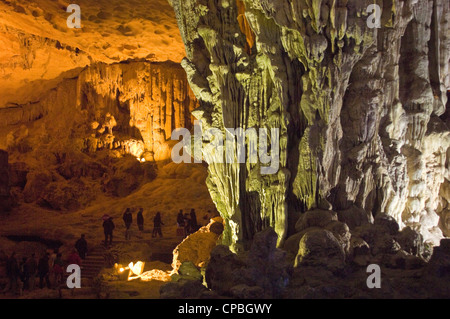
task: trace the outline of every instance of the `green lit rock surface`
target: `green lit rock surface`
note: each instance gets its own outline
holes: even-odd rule
[[[448,233],[446,221],[439,223],[439,215],[447,219],[448,192],[440,191],[442,185],[449,185],[448,165],[449,132],[444,113],[450,81],[448,69],[449,47],[448,25],[449,3],[443,0],[425,1],[375,1],[382,9],[381,28],[370,28],[367,23],[369,16],[367,8],[373,1],[350,0],[346,1],[281,1],[251,0],[237,1],[171,0],[186,49],[187,56],[183,62],[192,90],[201,104],[193,113],[202,123],[203,129],[216,128],[224,132],[226,128],[279,128],[279,170],[275,175],[260,174],[261,162],[236,164],[209,164],[208,185],[212,198],[225,221],[223,242],[235,250],[247,248],[255,233],[269,226],[273,227],[278,236],[278,246],[294,232],[293,224],[302,212],[328,206],[349,221],[353,228],[373,219],[373,215],[384,213],[393,217],[401,228],[409,226],[421,232],[427,242],[438,244],[443,231]],[[203,140],[204,147],[212,142]],[[357,213],[348,212],[356,207]]]

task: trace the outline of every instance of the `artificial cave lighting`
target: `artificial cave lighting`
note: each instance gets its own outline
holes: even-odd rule
[[[127,281],[131,281],[139,279],[142,281],[150,281],[155,280],[159,281],[168,282],[171,280],[171,272],[164,271],[159,269],[154,269],[144,272],[145,262],[137,261],[136,263],[130,262],[127,267],[121,267],[117,264],[113,265],[119,274],[123,274],[127,269],[128,271]]]

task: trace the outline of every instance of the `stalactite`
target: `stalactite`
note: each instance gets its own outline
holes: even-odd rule
[[[280,129],[280,168],[277,174],[265,176],[255,173],[255,165],[236,166],[226,165],[210,165],[208,188],[227,224],[224,237],[227,244],[238,247],[245,244],[262,227],[272,226],[277,231],[279,245],[288,234],[290,216],[318,207],[343,211],[354,204],[365,210],[368,216],[381,212],[393,215],[400,225],[405,225],[409,211],[408,194],[412,192],[411,175],[415,169],[408,165],[408,146],[422,153],[430,117],[442,114],[442,108],[433,96],[433,89],[444,103],[443,91],[449,88],[448,75],[448,37],[443,30],[448,28],[449,5],[439,1],[374,1],[382,10],[380,29],[368,26],[368,6],[373,1],[298,1],[284,2],[260,0],[229,1],[172,0],[188,57],[182,63],[187,72],[190,85],[200,102],[200,108],[192,113],[209,128],[263,127]],[[446,155],[448,131],[442,133],[433,136],[445,144],[439,152]],[[433,231],[427,239],[435,242],[439,235]],[[421,181],[430,181],[431,175],[423,175]],[[440,179],[433,188],[449,181]],[[240,174],[240,180],[231,177]],[[254,42],[253,50],[248,48]]]

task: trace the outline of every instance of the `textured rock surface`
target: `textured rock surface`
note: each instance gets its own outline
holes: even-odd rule
[[[58,119],[57,123],[53,122],[46,132],[52,137],[70,135],[71,140],[75,136],[83,140],[85,152],[93,152],[103,149],[110,149],[139,157],[143,156],[148,160],[162,160],[170,158],[170,139],[172,131],[179,127],[191,128],[192,119],[190,112],[198,105],[189,88],[184,71],[178,64],[170,62],[155,63],[147,62],[125,62],[108,65],[103,63],[92,65],[81,72],[76,78],[64,81],[54,89],[50,91],[35,103],[0,110],[0,123],[6,127],[12,127],[45,118],[51,121]],[[31,148],[26,140],[30,131],[24,126],[9,133],[6,143],[9,147],[24,152]],[[66,130],[68,123],[75,122],[71,131]]]
[[[9,107],[39,101],[42,94],[56,86],[61,80],[76,76],[79,71],[87,65],[98,62],[112,63],[130,59],[148,59],[154,61],[162,61],[171,60],[179,63],[184,55],[184,50],[173,12],[166,0],[135,0],[131,2],[122,0],[99,0],[94,2],[89,0],[80,0],[75,2],[81,8],[81,29],[68,29],[67,20],[71,13],[66,13],[66,7],[73,2],[61,0],[56,1],[36,0],[9,0],[0,2],[0,43],[2,47],[0,54],[0,108]]]
[[[221,217],[217,217],[211,220],[207,226],[202,227],[196,232],[186,237],[173,251],[173,260],[172,265],[174,272],[177,272],[185,262],[189,262],[200,268],[205,267],[209,261],[211,252],[216,245],[221,233],[216,231],[218,227],[217,227],[216,223],[222,223]]]
[[[420,232],[426,241],[436,244],[447,229],[449,172],[448,167],[449,132],[446,108],[447,98],[446,91],[450,88],[449,57],[449,2],[444,0],[375,1],[382,9],[381,28],[369,28],[367,7],[374,1],[275,1],[257,0],[231,1],[171,0],[186,49],[187,58],[182,61],[192,88],[201,105],[193,114],[201,120],[204,129],[217,128],[224,132],[226,128],[279,128],[280,169],[273,175],[260,175],[261,160],[253,164],[210,164],[208,184],[212,197],[226,224],[223,241],[234,249],[245,248],[255,233],[271,225],[278,235],[279,245],[290,234],[300,213],[318,207],[331,207],[336,211],[345,211],[354,206],[363,211],[364,220],[370,221],[374,215],[385,213],[394,218],[401,228],[408,226]],[[363,223],[360,217],[350,227],[355,227]],[[439,224],[439,213],[444,221]],[[204,141],[205,147],[212,141]]]
[[[219,295],[237,298],[276,298],[281,297],[283,292],[289,283],[292,268],[287,261],[285,252],[276,248],[277,235],[270,227],[256,234],[251,248],[248,252],[240,254],[236,254],[230,251],[229,247],[222,245],[216,246],[211,253],[211,259],[206,269],[205,278],[208,288]]]

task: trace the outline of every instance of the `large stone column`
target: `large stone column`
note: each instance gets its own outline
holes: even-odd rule
[[[279,169],[276,174],[261,175],[262,163],[228,164],[210,163],[208,185],[211,195],[226,223],[224,242],[236,249],[246,246],[256,232],[269,226],[275,228],[280,245],[292,228],[300,213],[315,208],[343,210],[356,206],[370,215],[382,212],[394,216],[401,225],[414,225],[425,232],[436,226],[434,206],[425,204],[436,198],[441,183],[445,182],[445,158],[448,147],[448,128],[442,127],[433,136],[436,147],[423,145],[430,119],[439,122],[447,99],[445,92],[450,86],[448,71],[449,46],[448,27],[449,3],[441,0],[369,0],[304,0],[282,1],[254,0],[171,0],[186,49],[186,57],[182,63],[193,91],[200,102],[200,107],[192,113],[202,122],[203,129],[216,128],[225,133],[228,128],[279,128]],[[379,28],[374,27],[369,5],[376,3],[381,10]],[[429,159],[439,167],[431,173],[412,164]],[[203,139],[203,147],[213,144],[213,140]],[[416,193],[424,187],[432,190],[428,193]],[[247,142],[246,151],[252,146]]]

